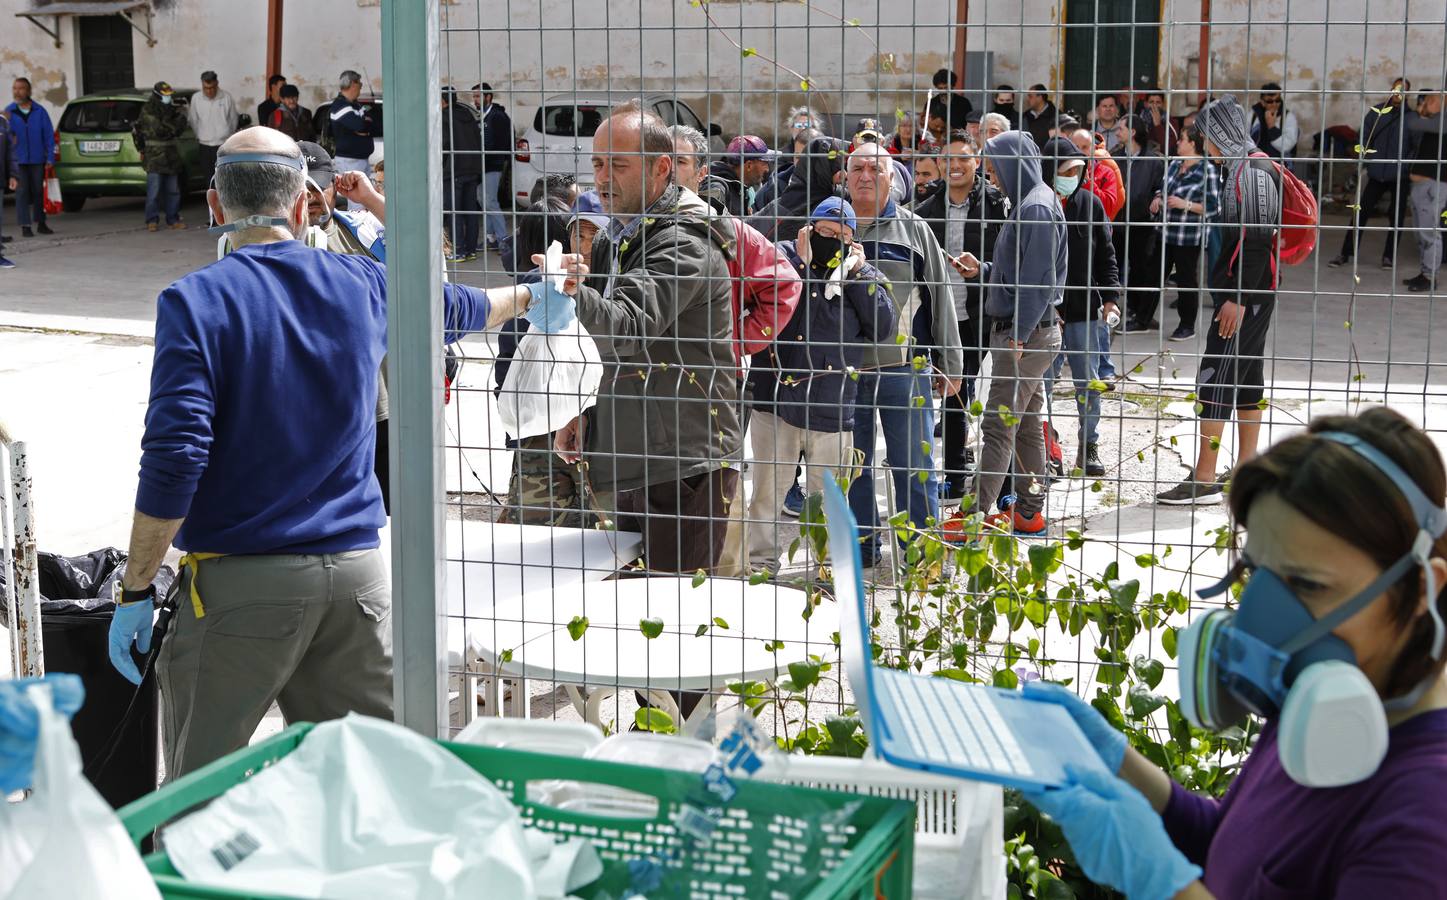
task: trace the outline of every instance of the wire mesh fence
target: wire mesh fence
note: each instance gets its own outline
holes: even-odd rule
[[[1441,4],[1395,3],[1350,10],[1313,2],[821,3],[461,1],[440,6],[441,179],[433,224],[448,233],[448,277],[484,288],[540,281],[534,313],[453,347],[445,422],[448,686],[454,728],[481,714],[588,719],[610,730],[711,730],[709,713],[750,712],[789,749],[857,756],[864,741],[839,659],[839,613],[819,502],[826,475],[845,483],[861,532],[877,654],[882,664],[1007,686],[1044,677],[1106,699],[1127,727],[1158,735],[1163,757],[1184,726],[1173,704],[1175,635],[1206,604],[1193,595],[1230,568],[1230,468],[1321,415],[1388,403],[1440,439],[1443,395],[1433,302],[1447,192],[1440,138],[1445,13]]]

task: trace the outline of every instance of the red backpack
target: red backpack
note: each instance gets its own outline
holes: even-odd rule
[[[1275,286],[1277,260],[1287,265],[1297,265],[1305,261],[1314,250],[1318,235],[1319,209],[1317,198],[1308,186],[1290,171],[1264,153],[1258,151],[1250,154],[1249,158],[1261,158],[1271,160],[1277,171],[1280,180],[1281,212],[1281,226],[1277,234],[1275,251],[1272,256],[1273,287]],[[1241,243],[1239,240],[1230,260],[1233,266],[1241,250]],[[1234,187],[1239,206],[1242,198],[1239,177]]]

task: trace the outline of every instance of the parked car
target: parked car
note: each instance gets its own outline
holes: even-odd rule
[[[68,103],[58,123],[56,173],[60,183],[64,210],[73,212],[80,210],[91,196],[144,196],[146,192],[146,174],[132,136],[132,128],[152,88],[132,88],[82,96]],[[200,169],[198,145],[194,134],[189,128],[180,139],[180,149],[185,169],[181,181],[183,193],[206,190],[206,174]],[[176,89],[173,101],[184,109],[195,89]],[[249,116],[241,115],[241,128],[251,124]]]
[[[593,182],[591,159],[593,136],[612,108],[640,95],[636,93],[579,91],[550,96],[538,107],[530,123],[516,140],[513,171],[513,196],[517,206],[524,206],[534,184],[544,173],[574,173],[580,184],[591,186]],[[644,107],[658,114],[668,125],[681,124],[694,127],[708,135],[716,151],[723,151],[722,130],[716,125],[705,126],[701,118],[685,103],[668,94],[642,94]]]
[[[381,94],[359,96],[358,101],[373,120],[373,136],[375,144],[374,150],[368,161],[373,165],[384,158],[383,145],[383,98]],[[319,105],[312,113],[313,127],[321,145],[332,151],[332,145],[325,138],[330,118],[330,112],[334,98]]]

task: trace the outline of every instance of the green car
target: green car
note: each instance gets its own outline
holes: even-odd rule
[[[146,174],[130,131],[151,91],[150,87],[117,90],[80,97],[70,102],[62,114],[57,130],[59,160],[55,167],[60,184],[64,209],[69,213],[80,210],[88,198],[103,196],[146,196]],[[179,141],[185,171],[180,179],[183,194],[207,189],[206,175],[200,170],[198,144],[194,134],[189,128]],[[176,89],[173,101],[184,108],[195,89]]]

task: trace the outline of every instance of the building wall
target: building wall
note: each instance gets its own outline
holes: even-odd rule
[[[520,123],[543,96],[573,88],[672,91],[727,132],[775,133],[789,107],[805,100],[799,75],[810,79],[810,100],[825,111],[883,115],[923,105],[934,70],[952,64],[955,0],[776,2],[772,0],[713,0],[711,27],[702,8],[679,0],[541,0],[464,0],[443,5],[442,80],[462,88],[489,80]],[[1262,81],[1280,80],[1306,134],[1325,124],[1359,121],[1365,94],[1377,97],[1403,69],[1418,86],[1444,83],[1444,0],[1212,0],[1213,83],[1217,90],[1254,90]],[[265,15],[263,3],[228,0],[153,0],[155,48],[134,35],[137,83],[196,84],[199,71],[213,67],[244,110],[253,110],[264,94]],[[355,67],[381,91],[380,0],[294,0],[286,6],[282,67],[309,106],[332,97],[338,72]],[[971,0],[968,49],[993,53],[995,82],[1059,84],[1062,59],[1059,3],[1048,0]],[[41,101],[56,109],[78,93],[80,78],[74,19],[62,19],[63,48],[13,13],[30,8],[35,0],[0,0],[0,78],[28,74]],[[1162,0],[1160,84],[1172,91],[1174,109],[1194,108],[1200,0]]]

